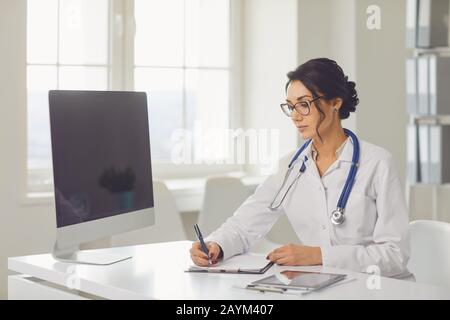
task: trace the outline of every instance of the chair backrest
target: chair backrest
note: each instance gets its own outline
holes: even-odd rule
[[[205,185],[203,204],[199,217],[199,226],[205,236],[208,235],[219,227],[228,217],[232,216],[236,209],[249,197],[250,193],[246,186],[242,182],[239,178],[224,176],[222,177],[221,176],[207,178]]]
[[[417,282],[422,282],[442,286],[446,286],[450,287],[450,224],[445,222],[426,220],[417,220],[410,223],[410,233],[411,255],[408,265],[408,269],[414,274]]]
[[[182,221],[181,216],[177,208],[174,197],[163,181],[154,180],[153,183],[154,205],[155,211],[155,224],[151,226],[125,233],[113,236],[111,241],[113,246],[120,246],[140,244],[161,242],[182,240],[186,240],[187,236]]]

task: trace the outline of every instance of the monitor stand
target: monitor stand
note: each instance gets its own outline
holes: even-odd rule
[[[56,241],[53,248],[52,255],[55,259],[62,262],[79,264],[98,265],[109,265],[132,258],[130,255],[105,253],[91,250],[87,251],[80,251],[78,245],[71,248],[63,249],[59,248]]]

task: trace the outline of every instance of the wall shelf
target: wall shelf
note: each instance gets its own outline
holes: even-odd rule
[[[407,131],[407,170],[408,174],[406,188],[408,204],[413,204],[422,210],[420,218],[438,220],[443,218],[442,196],[450,193],[450,150],[448,146],[450,139],[450,92],[447,85],[450,78],[450,30],[448,26],[448,13],[450,9],[450,4],[448,0],[423,1],[419,0],[406,0],[406,51],[407,55],[406,64],[406,107],[409,120]],[[430,199],[429,206],[423,203]],[[450,216],[446,215],[444,219],[449,220]]]
[[[412,117],[412,121],[414,124],[421,125],[437,125],[446,126],[450,125],[450,115],[434,115],[436,116],[428,115],[413,115]]]
[[[412,50],[415,57],[429,54],[433,54],[445,56],[450,56],[450,47],[433,47],[429,48],[414,48],[410,49]]]

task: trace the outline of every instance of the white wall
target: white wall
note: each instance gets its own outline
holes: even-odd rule
[[[280,111],[278,106],[285,97],[284,87],[287,80],[286,74],[311,58],[326,57],[336,60],[351,80],[356,81],[356,63],[355,0],[285,0],[281,1],[273,0],[244,0],[243,5],[243,35],[242,39],[243,59],[243,87],[242,91],[244,112],[244,127],[260,129],[278,129],[280,133],[280,156],[299,146],[300,136],[289,120]],[[343,126],[355,131],[357,114],[352,114],[349,119],[343,121]],[[251,165],[248,170],[254,169]]]
[[[402,180],[405,181],[406,151],[406,125],[408,121],[405,103],[405,61],[407,52],[405,46],[406,1],[374,0],[357,0],[356,5],[356,33],[357,43],[356,66],[360,98],[361,102],[358,111],[357,129],[361,138],[384,147],[392,153]],[[367,16],[366,9],[369,5],[378,5],[381,10],[381,30],[368,30],[366,23]]]
[[[406,178],[406,126],[409,121],[409,116],[406,111],[406,94],[405,59],[410,55],[405,45],[406,1],[376,0],[356,0],[356,52],[355,56],[357,84],[360,100],[356,125],[358,134],[361,138],[385,148],[391,152],[395,161],[401,179],[405,184],[405,190],[410,199],[409,205],[410,219],[433,219],[450,222],[450,189],[448,185],[440,186],[435,189],[437,194],[433,195],[433,187],[424,185],[409,187]],[[371,31],[366,26],[367,15],[366,10],[369,5],[378,5],[381,11],[381,29]],[[432,210],[435,205],[436,210]]]
[[[25,96],[26,92],[25,81],[25,18],[26,0],[0,0],[0,95],[1,99],[0,106],[1,113],[0,122],[0,215],[0,298],[6,298],[6,282],[7,256],[13,256],[44,252],[49,251],[54,237],[55,224],[53,207],[49,205],[37,206],[29,206],[23,205],[20,198],[21,182],[21,166],[25,157],[24,141],[25,137],[25,124],[22,120],[25,116]]]
[[[355,54],[356,56],[355,8],[355,0],[298,0],[298,64],[301,64],[312,58],[326,57],[335,60],[342,68],[351,81],[357,81]],[[358,115],[358,110],[347,119],[343,121],[343,126],[351,130],[356,130],[356,123]]]
[[[244,0],[243,5],[243,27],[242,48],[243,52],[242,97],[244,128],[261,129],[274,129],[279,130],[279,152],[280,156],[294,149],[297,145],[297,131],[290,121],[281,111],[279,105],[285,98],[284,87],[287,80],[286,74],[297,66],[297,0]],[[248,166],[249,171],[255,168]]]
[[[355,113],[351,115],[349,119],[344,121],[344,126],[355,130],[361,138],[381,146],[392,152],[402,179],[404,182],[406,157],[406,142],[405,129],[408,118],[405,109],[405,72],[404,68],[406,55],[405,42],[405,1],[373,0],[299,0],[298,7],[299,27],[298,54],[300,63],[315,57],[328,57],[337,61],[351,80],[355,81],[360,102]],[[366,26],[367,15],[366,10],[369,5],[379,5],[381,10],[381,30],[369,31]]]

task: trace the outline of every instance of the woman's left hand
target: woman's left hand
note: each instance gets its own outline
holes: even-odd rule
[[[314,247],[299,245],[292,244],[288,244],[274,250],[268,254],[267,259],[279,265],[294,266],[317,265],[322,265],[322,255],[320,247]]]

